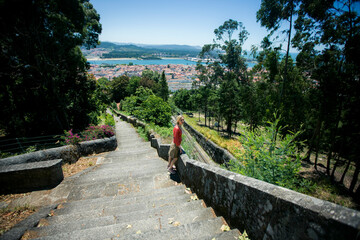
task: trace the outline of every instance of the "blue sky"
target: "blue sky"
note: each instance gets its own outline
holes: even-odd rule
[[[107,41],[125,43],[156,44],[181,44],[199,46],[212,42],[214,35],[213,31],[229,19],[233,19],[242,22],[247,30],[250,34],[244,45],[244,49],[250,49],[251,45],[259,45],[263,37],[267,35],[266,29],[260,26],[260,23],[256,22],[256,13],[260,7],[261,0],[176,0],[89,0],[100,15],[100,20],[103,29],[100,37],[100,41]]]

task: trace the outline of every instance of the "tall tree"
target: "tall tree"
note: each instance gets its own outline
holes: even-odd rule
[[[309,149],[322,150],[327,152],[327,173],[330,175],[331,161],[334,157],[347,159],[355,164],[356,168],[349,191],[354,191],[360,171],[359,146],[360,140],[360,125],[357,117],[359,113],[360,97],[360,86],[359,82],[360,72],[360,61],[358,56],[360,47],[360,20],[359,13],[355,7],[359,5],[358,1],[347,0],[327,1],[303,0],[300,6],[299,16],[295,24],[296,34],[293,42],[300,51],[298,60],[299,64],[317,83],[316,88],[320,100],[317,105],[317,119]],[[360,187],[357,192],[360,198]],[[311,150],[308,154],[310,157]]]
[[[87,78],[88,63],[81,53],[79,46],[95,47],[98,43],[98,35],[101,31],[100,18],[88,0],[41,0],[37,1],[17,0],[5,0],[0,2],[0,43],[1,47],[0,54],[0,97],[1,111],[0,128],[5,129],[6,133],[13,136],[30,135],[36,135],[63,132],[64,129],[85,127],[89,121],[88,113],[95,109],[88,100],[95,89],[95,81]]]
[[[109,82],[111,96],[111,100],[116,102],[118,103],[125,98],[125,97],[130,96],[127,91],[130,79],[127,75],[121,75],[123,76],[114,77],[110,83]]]
[[[159,96],[166,102],[168,101],[169,93],[169,91],[167,81],[165,74],[165,72],[163,71],[161,76],[159,84],[160,84]]]
[[[218,28],[214,30],[215,38],[213,44],[204,45],[200,56],[203,57],[209,55],[212,51],[217,50],[220,61],[214,63],[209,66],[211,70],[206,75],[215,86],[220,86],[220,102],[222,106],[223,115],[227,123],[227,131],[230,136],[232,132],[232,125],[238,121],[240,117],[240,110],[234,108],[240,106],[242,102],[231,103],[227,102],[242,99],[234,96],[237,96],[241,95],[239,86],[242,84],[248,84],[248,75],[244,57],[242,55],[242,46],[246,39],[247,39],[248,33],[242,23],[231,19],[226,21]],[[231,100],[225,96],[233,96]],[[233,36],[237,32],[237,39]],[[221,66],[224,65],[226,69]],[[224,70],[228,71],[226,74]]]
[[[286,31],[285,29],[283,32],[287,33],[287,44],[285,60],[285,65],[281,87],[279,102],[280,104],[283,96],[283,93],[286,89],[287,80],[288,76],[288,62],[291,40],[292,31],[293,27],[293,17],[297,11],[297,7],[299,3],[299,0],[262,0],[260,8],[257,13],[257,21],[261,23],[261,25],[267,28],[270,32],[270,36],[280,29],[283,21],[288,22],[289,26]]]

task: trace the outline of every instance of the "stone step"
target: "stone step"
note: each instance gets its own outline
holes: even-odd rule
[[[137,214],[138,218],[136,219],[125,219],[121,216],[108,216],[77,221],[68,222],[61,224],[33,228],[31,231],[31,235],[37,237],[48,236],[80,230],[110,225],[122,225],[123,232],[127,234],[134,233],[139,230],[143,231],[163,227],[169,227],[180,224],[186,224],[216,217],[209,208],[205,209],[184,212],[180,211],[179,212],[169,211],[165,213],[160,211],[156,214],[150,215],[142,215]]]
[[[123,158],[127,156],[128,155],[135,155],[146,154],[157,153],[157,151],[149,145],[148,147],[136,149],[136,148],[118,149],[118,150],[113,152],[112,154],[117,157],[121,157]]]
[[[107,188],[113,192],[118,190],[122,192],[122,189],[134,188],[136,184],[138,191],[142,191],[148,188],[154,189],[159,188],[171,186],[177,183],[170,179],[169,174],[166,169],[166,165],[162,166],[164,167],[160,167],[151,169],[152,175],[145,175],[139,172],[131,172],[119,174],[120,173],[114,173],[108,176],[104,174],[100,176],[95,174],[93,175],[82,176],[82,178],[77,179],[73,183],[73,187],[74,191],[79,191],[73,194],[81,196],[81,192],[88,192],[96,195],[101,192],[107,191],[106,188]],[[114,186],[118,184],[118,187]],[[75,200],[74,198],[69,200]]]
[[[63,224],[67,222],[76,221],[80,221],[85,220],[107,216],[115,216],[120,223],[120,219],[125,222],[126,221],[133,221],[144,218],[142,216],[150,216],[154,217],[160,214],[175,212],[173,213],[179,212],[183,212],[185,208],[187,212],[188,211],[192,211],[205,209],[203,201],[199,201],[193,201],[180,203],[175,206],[171,205],[162,206],[149,209],[138,209],[134,211],[129,213],[125,213],[117,212],[117,208],[113,208],[109,211],[99,213],[99,211],[95,210],[78,213],[60,215],[56,215],[50,216],[45,219],[48,224],[52,225],[59,224]]]
[[[107,158],[115,158],[128,159],[129,156],[129,159],[134,156],[138,159],[142,157],[145,157],[149,155],[152,157],[154,157],[158,156],[157,153],[157,152],[154,148],[151,148],[147,149],[131,149],[120,151],[114,151],[109,153],[106,157]]]
[[[107,205],[101,204],[95,204],[83,207],[78,206],[74,207],[69,207],[58,209],[54,212],[54,215],[59,215],[76,213],[80,213],[93,210],[98,211],[99,214],[104,213],[109,213],[109,214],[113,213],[116,208],[116,213],[125,213],[138,210],[144,210],[163,206],[170,205],[175,206],[173,205],[179,204],[183,202],[193,201],[190,197],[194,195],[181,194],[183,195],[177,195],[157,198],[153,196],[153,199],[147,199],[142,202],[132,202],[128,200],[121,200],[112,202]]]
[[[146,147],[150,146],[150,142],[148,141],[144,141],[144,140],[137,137],[135,138],[127,139],[123,139],[118,142],[118,147],[126,147],[128,148],[143,147],[141,146]]]
[[[158,158],[157,152],[156,151],[152,151],[148,153],[132,154],[126,155],[120,154],[122,155],[117,156],[114,154],[112,154],[112,156],[107,157],[101,160],[100,163],[113,163],[130,161],[143,160],[149,159]]]
[[[136,150],[147,149],[151,149],[155,150],[156,149],[152,148],[150,142],[125,142],[127,143],[122,143],[118,144],[117,149],[118,152],[125,152],[127,150]]]
[[[212,218],[205,220],[191,223],[177,226],[173,226],[166,227],[152,219],[150,221],[146,220],[137,222],[141,225],[136,228],[127,224],[116,224],[69,232],[63,233],[37,238],[35,238],[45,240],[50,239],[54,240],[73,239],[85,239],[89,240],[94,239],[110,239],[108,238],[117,239],[188,239],[193,239],[210,236],[221,232],[221,227],[223,222],[223,218]],[[152,227],[156,230],[147,230]]]
[[[223,219],[219,217],[213,218],[188,224],[180,225],[181,226],[160,229],[152,230],[144,232],[141,231],[131,235],[126,235],[120,236],[116,235],[111,239],[116,240],[135,239],[158,240],[164,240],[173,239],[171,240],[180,239],[199,239],[213,236],[222,232],[221,228],[224,223]]]
[[[197,238],[200,240],[200,239],[205,240],[215,240],[213,239],[220,240],[232,240],[239,239],[240,233],[238,229],[232,229],[232,230],[216,234],[212,236],[203,238]]]
[[[128,166],[122,166],[122,164],[115,164],[119,166],[116,168],[112,163],[113,169],[111,166],[105,167],[107,166],[102,166],[97,169],[97,171],[89,173],[85,176],[82,182],[90,181],[94,178],[98,179],[107,178],[111,178],[115,176],[119,176],[121,178],[125,176],[130,176],[134,178],[138,177],[147,176],[158,173],[165,172],[167,171],[167,162],[164,161],[162,162],[158,160],[158,162],[145,162],[147,161],[139,162],[135,162]]]
[[[62,203],[60,207],[63,208],[70,207],[85,206],[95,204],[107,204],[116,201],[124,201],[139,202],[148,199],[162,198],[166,196],[175,195],[185,195],[191,193],[185,191],[185,188],[182,184],[177,186],[172,186],[167,188],[157,189],[152,189],[148,191],[131,194],[123,195],[118,195],[99,198],[90,199],[73,201]]]
[[[112,160],[111,164],[102,164],[102,165],[98,167],[97,171],[100,171],[108,169],[119,170],[124,170],[129,169],[133,170],[135,169],[139,171],[145,171],[146,173],[146,168],[149,167],[158,165],[159,166],[167,165],[168,162],[161,159],[157,157],[154,157],[150,158],[145,158],[147,159],[140,158],[132,160],[122,159],[121,158],[115,159]]]

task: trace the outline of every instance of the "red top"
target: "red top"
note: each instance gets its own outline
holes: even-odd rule
[[[177,145],[175,146],[180,146],[182,139],[182,130],[180,129],[178,125],[176,125],[173,130],[173,137],[174,135],[173,142]]]

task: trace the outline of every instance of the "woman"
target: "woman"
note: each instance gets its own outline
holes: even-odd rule
[[[173,141],[170,147],[169,154],[169,163],[167,167],[168,171],[173,174],[175,173],[174,169],[173,168],[175,164],[178,159],[180,154],[182,151],[181,146],[182,136],[182,132],[181,127],[184,122],[184,117],[180,115],[179,115],[176,120],[176,124],[173,130]]]

